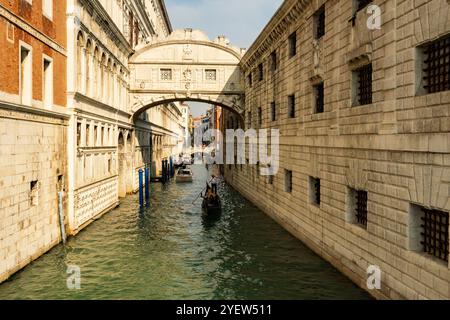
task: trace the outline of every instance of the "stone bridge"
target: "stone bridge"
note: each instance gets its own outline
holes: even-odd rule
[[[177,101],[195,101],[218,105],[242,115],[244,108],[244,79],[240,66],[240,61],[246,50],[231,46],[226,38],[220,35],[212,42],[202,31],[189,29],[174,31],[169,37],[162,40],[156,39],[143,47],[139,48],[131,58],[129,63],[131,72],[130,93],[132,107],[133,121],[142,112],[151,107]]]

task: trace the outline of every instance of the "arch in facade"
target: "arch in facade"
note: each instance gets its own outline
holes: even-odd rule
[[[196,101],[221,106],[242,115],[244,110],[244,81],[240,66],[240,61],[245,51],[232,46],[226,38],[221,35],[212,41],[201,31],[188,29],[174,31],[169,37],[162,40],[156,38],[148,44],[138,49],[129,61],[130,71],[130,84],[131,112],[134,121],[144,110],[152,107],[178,101]]]

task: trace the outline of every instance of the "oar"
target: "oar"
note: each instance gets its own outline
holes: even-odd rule
[[[202,194],[205,189],[207,189],[208,185],[206,187],[202,189],[202,190],[197,197],[192,203],[193,204],[197,201]],[[211,180],[207,183],[209,184],[213,179],[212,177]]]

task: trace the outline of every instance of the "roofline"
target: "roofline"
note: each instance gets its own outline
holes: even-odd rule
[[[169,34],[173,32],[173,28],[168,13],[165,3],[165,0],[159,0],[163,13],[169,32]]]

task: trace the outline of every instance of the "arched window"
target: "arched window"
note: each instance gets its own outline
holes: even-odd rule
[[[96,98],[99,98],[99,94],[100,70],[99,65],[100,67],[100,53],[98,47],[96,47],[94,51],[93,58],[93,65],[92,67],[94,72],[93,73],[93,89],[92,96]]]
[[[85,76],[86,74],[85,80],[86,78],[85,94],[88,96],[92,95],[91,84],[92,78],[91,80],[92,74],[91,75],[92,69],[92,43],[90,39],[87,42],[86,48],[85,61]]]
[[[77,38],[77,58],[76,56],[77,62],[77,80],[76,87],[77,91],[82,91],[83,84],[83,80],[84,52],[84,39],[83,34],[79,31]]]
[[[103,52],[100,62],[100,81],[99,86],[100,90],[99,95],[101,101],[103,101],[105,100],[106,92],[106,56]]]

